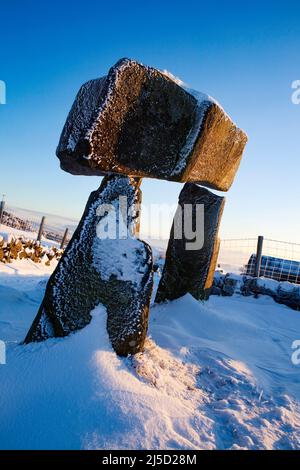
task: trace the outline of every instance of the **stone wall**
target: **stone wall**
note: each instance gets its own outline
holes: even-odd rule
[[[223,274],[217,271],[215,274],[211,295],[231,296],[234,294],[238,294],[246,296],[252,295],[256,297],[260,295],[266,295],[270,296],[278,303],[284,304],[293,309],[300,310],[300,286],[286,281],[280,282],[272,279],[262,278],[255,278],[244,275],[229,274]]]

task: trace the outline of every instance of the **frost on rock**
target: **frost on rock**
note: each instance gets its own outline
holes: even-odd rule
[[[55,336],[55,333],[52,322],[46,312],[45,309],[43,309],[40,316],[39,315],[38,321],[36,321],[34,325],[35,325],[36,337],[45,338],[47,338]]]
[[[121,59],[110,70],[106,77],[90,81],[81,87],[70,112],[63,130],[57,151],[63,169],[73,174],[101,175],[112,172],[141,177],[145,176],[167,180],[200,183],[213,188],[227,191],[231,185],[239,164],[247,138],[244,132],[237,127],[217,102],[207,95],[185,88],[182,82],[167,73],[129,59]]]
[[[167,299],[172,300],[189,293],[197,299],[204,299],[208,298],[212,285],[219,247],[218,230],[224,206],[225,199],[212,193],[206,189],[191,183],[186,183],[179,196],[179,207],[182,212],[175,216],[171,230],[170,237],[166,254],[166,259],[156,296],[156,302],[161,302]],[[186,230],[189,227],[195,233],[192,239]],[[197,211],[201,205],[203,209],[203,219]],[[178,235],[176,226],[182,228]],[[189,205],[192,210],[184,212]]]
[[[212,102],[207,95],[203,95],[201,98],[197,97],[197,102],[195,110],[195,117],[194,122],[188,133],[184,144],[179,153],[179,157],[175,166],[172,171],[172,175],[176,178],[176,175],[181,175],[184,171],[186,167],[189,156],[192,153],[197,141],[199,130],[201,130],[206,115]]]
[[[138,225],[141,194],[139,187],[140,181],[129,177],[116,175],[104,178],[100,188],[91,194],[80,222],[59,264],[49,280],[41,307],[24,342],[39,341],[52,336],[64,336],[87,325],[91,319],[91,311],[99,302],[107,307],[107,326],[109,337],[116,352],[121,355],[132,354],[141,350],[146,336],[148,322],[149,306],[153,281],[151,248],[144,242],[134,237]],[[113,219],[115,232],[113,234],[111,226]],[[126,197],[127,207],[122,204]],[[105,238],[105,231],[108,236],[116,238]],[[44,327],[46,319],[48,327]],[[127,227],[130,233],[128,238]]]
[[[76,146],[78,145],[83,155],[83,158],[88,157],[88,142],[85,142],[85,131],[91,127],[93,120],[93,115],[99,104],[101,99],[101,95],[105,82],[105,77],[102,78],[91,80],[83,85],[78,92],[76,99],[70,111],[61,136],[61,143],[63,142],[66,152],[66,157],[71,156],[73,152],[79,150]],[[80,170],[81,174],[85,174],[85,160],[82,160]],[[63,161],[60,162],[63,169],[64,169]],[[87,156],[85,153],[86,150]]]

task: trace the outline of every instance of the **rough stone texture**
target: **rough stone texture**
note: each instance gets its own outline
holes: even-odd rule
[[[213,285],[211,289],[210,295],[212,295],[221,296],[222,294],[222,289],[220,287]]]
[[[193,231],[196,227],[196,205],[200,204],[204,204],[204,243],[202,248],[198,250],[186,250],[186,244],[187,240],[183,235],[182,239],[174,239],[174,225],[179,222],[173,221],[169,242],[166,255],[166,260],[156,296],[156,302],[161,302],[168,299],[172,300],[188,293],[192,294],[197,299],[203,299],[208,298],[210,289],[213,282],[213,274],[215,270],[219,245],[219,241],[217,237],[219,225],[223,210],[225,199],[214,194],[206,189],[190,183],[186,183],[179,197],[179,205],[182,209],[181,223],[183,228],[185,222],[183,208],[186,203],[192,205],[192,221]]]
[[[300,310],[300,286],[286,281],[280,282],[276,280],[262,277],[258,278],[245,275],[239,275],[230,273],[222,274],[216,271],[211,292],[212,295],[232,296],[237,293],[246,296],[252,296],[257,297],[260,295],[267,295],[273,298],[277,302],[296,310]]]
[[[238,275],[233,274],[229,274],[225,276],[222,292],[222,296],[231,296],[235,293],[241,293],[242,286],[241,277]]]
[[[110,172],[120,173],[140,177],[144,176],[174,181],[195,182],[217,189],[227,191],[231,185],[239,164],[247,138],[244,132],[238,129],[221,107],[209,96],[184,89],[168,76],[157,70],[128,59],[123,59],[111,68],[107,76],[87,82],[81,87],[65,124],[57,150],[57,155],[64,170],[73,174],[100,175]]]
[[[247,276],[239,275],[232,273],[223,274],[218,271],[215,271],[214,276],[213,285],[210,294],[213,295],[231,296],[237,293],[237,294],[250,295],[250,287],[252,288],[251,282],[253,278]]]
[[[139,181],[129,177],[116,175],[104,178],[99,189],[91,193],[81,220],[56,269],[49,280],[44,298],[37,315],[24,342],[39,341],[52,337],[64,336],[87,325],[91,319],[91,311],[99,302],[107,307],[107,330],[114,349],[120,355],[134,354],[142,349],[147,331],[150,299],[153,285],[152,256],[151,248],[145,243],[135,238],[122,239],[124,232],[115,239],[99,239],[100,229],[108,230],[114,207],[119,215],[116,226],[123,230],[127,219],[133,234],[139,221],[138,209],[141,201],[141,192],[139,188]],[[126,196],[130,210],[128,214],[120,213],[119,195]],[[100,213],[98,207],[104,204],[109,204],[110,212]]]
[[[294,286],[289,283],[284,282],[280,282],[278,288],[276,295],[274,296],[274,300],[279,303],[286,305],[291,308],[295,310],[300,310],[300,286],[298,285],[294,285]]]
[[[275,280],[269,279],[265,281],[263,278],[248,277],[247,275],[242,277],[241,291],[243,295],[247,296],[248,295],[259,295],[257,294],[272,296],[272,297],[276,296],[278,287],[278,282]],[[225,276],[225,285],[227,278]]]

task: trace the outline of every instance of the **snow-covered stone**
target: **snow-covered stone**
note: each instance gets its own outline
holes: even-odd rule
[[[231,296],[235,293],[241,293],[244,281],[244,277],[233,273],[227,273],[224,279],[222,290],[222,295],[227,296]]]
[[[87,82],[81,88],[75,100],[64,127],[56,153],[63,169],[73,174],[100,175],[111,172],[185,182],[195,182],[217,189],[227,191],[231,185],[239,165],[247,138],[244,132],[237,127],[216,101],[207,95],[189,90],[180,85],[168,75],[156,69],[145,66],[129,59],[121,59],[110,70],[107,76]]]
[[[144,242],[134,237],[139,218],[139,208],[141,200],[140,181],[126,176],[115,175],[104,178],[100,188],[91,194],[81,220],[56,269],[49,280],[43,302],[24,342],[38,341],[54,336],[64,336],[87,325],[91,319],[91,311],[99,302],[107,307],[107,329],[112,344],[116,352],[121,355],[132,354],[142,350],[147,330],[149,309],[153,280],[151,248]],[[122,206],[120,196],[126,199],[127,207]]]
[[[242,293],[245,295],[257,294],[268,295],[273,297],[277,295],[278,288],[279,286],[279,282],[275,280],[262,277],[263,278],[255,278],[247,276],[244,276],[243,279]]]
[[[286,305],[295,310],[300,310],[300,285],[295,284],[285,281],[281,282],[276,280],[263,277],[258,278],[245,275],[239,275],[231,273],[223,275],[216,271],[213,283],[213,287],[211,294],[215,295],[230,296],[234,295],[236,293],[241,294],[244,296],[249,296],[253,295],[258,298],[261,295],[266,295],[271,297],[278,303]]]
[[[279,303],[285,304],[286,305],[296,310],[300,310],[300,286],[287,282],[280,282],[278,287],[277,294],[275,298],[275,300]]]
[[[213,281],[219,247],[218,232],[220,222],[222,215],[225,199],[212,193],[206,189],[191,183],[186,183],[179,196],[179,207],[182,211],[176,213],[171,230],[162,277],[160,281],[155,301],[159,302],[169,299],[171,300],[182,296],[188,293],[192,294],[196,299],[207,298],[209,294]],[[190,226],[196,234],[193,239],[188,239],[185,227]],[[182,228],[182,237],[178,238],[176,226]],[[203,220],[197,211],[203,204]],[[189,205],[191,208],[191,212],[185,212],[185,208]],[[201,237],[203,243],[198,243]],[[198,224],[195,222],[198,216]]]

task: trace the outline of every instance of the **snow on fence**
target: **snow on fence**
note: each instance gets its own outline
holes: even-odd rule
[[[246,274],[250,276],[271,278],[280,281],[288,281],[293,283],[300,284],[300,244],[292,243],[270,239],[262,237],[257,238],[237,239],[227,239],[221,240],[220,250],[217,264],[218,268],[226,272],[230,272],[238,274]]]

